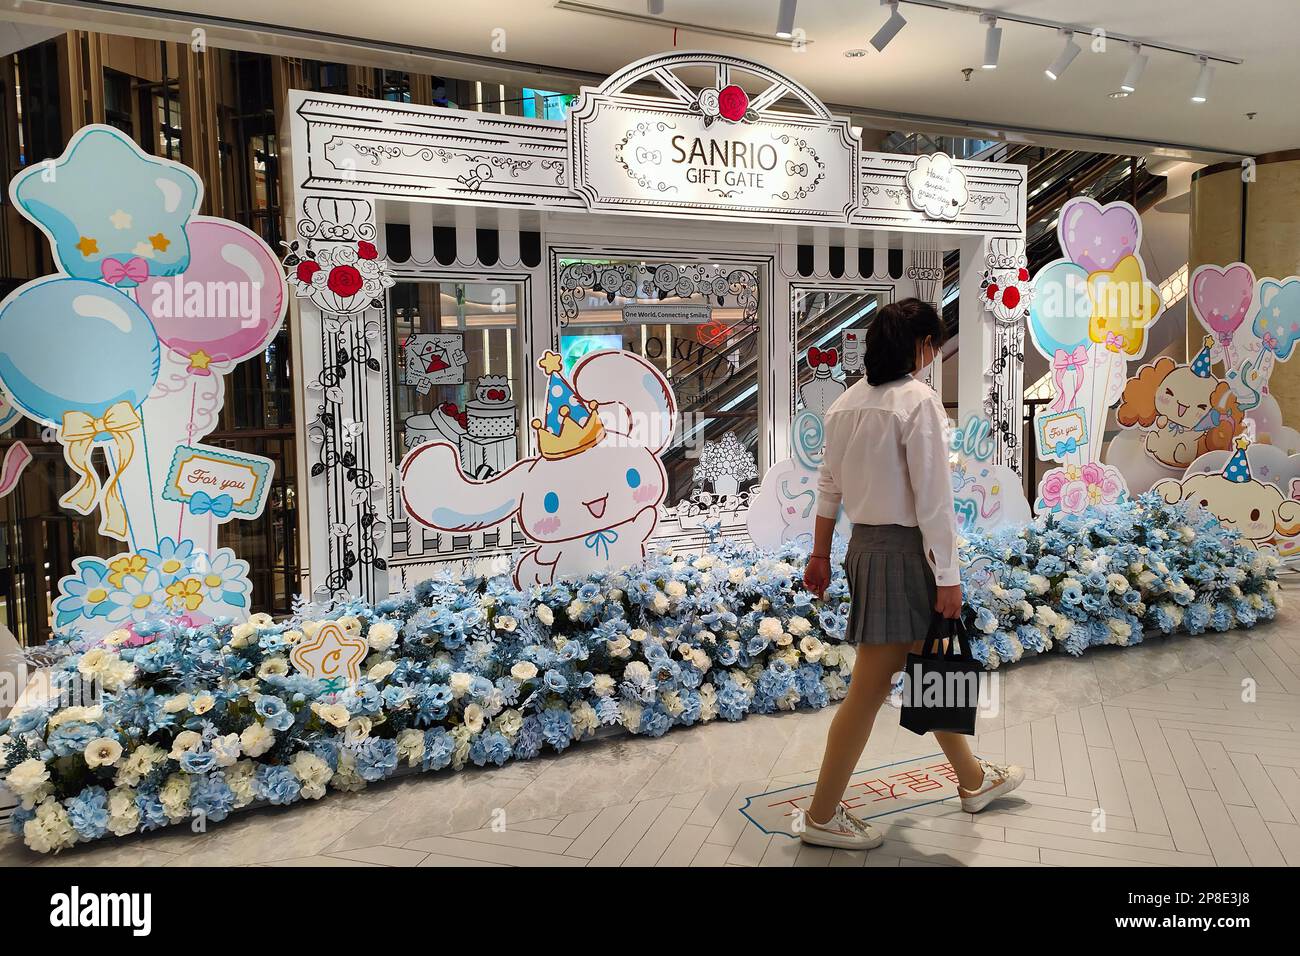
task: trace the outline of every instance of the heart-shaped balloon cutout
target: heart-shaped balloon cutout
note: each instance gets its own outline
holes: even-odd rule
[[[1089,337],[1113,352],[1123,351],[1130,356],[1139,356],[1145,347],[1146,330],[1164,309],[1157,288],[1146,279],[1141,263],[1135,256],[1127,256],[1119,261],[1113,270],[1100,270],[1088,276],[1088,289],[1093,309],[1089,325]]]
[[[1113,269],[1117,263],[1136,252],[1141,236],[1140,224],[1136,210],[1126,202],[1115,202],[1103,207],[1088,197],[1075,197],[1067,202],[1062,210],[1058,226],[1058,239],[1068,258],[1090,273]]]
[[[1209,264],[1198,267],[1193,274],[1191,282],[1191,299],[1193,310],[1204,327],[1215,335],[1221,342],[1230,343],[1233,335],[1244,320],[1250,308],[1254,296],[1255,277],[1250,267],[1243,263],[1235,263],[1225,267]]]

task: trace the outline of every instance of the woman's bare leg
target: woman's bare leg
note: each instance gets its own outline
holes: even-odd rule
[[[935,731],[934,736],[957,775],[960,786],[968,791],[978,790],[983,781],[983,771],[971,749],[966,735]],[[917,654],[923,653],[924,642],[919,641],[912,644],[912,651]],[[944,646],[946,650],[946,640]]]
[[[957,775],[960,787],[970,792],[978,790],[983,782],[984,772],[970,748],[967,735],[935,731],[934,736]]]
[[[909,648],[906,644],[860,645],[856,648],[856,656],[847,696],[838,706],[830,728],[814,797],[808,812],[813,822],[824,823],[833,816],[868,740],[876,714],[888,695],[894,674],[903,668]]]

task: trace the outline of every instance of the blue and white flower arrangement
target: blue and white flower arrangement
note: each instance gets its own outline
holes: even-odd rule
[[[307,606],[283,622],[257,613],[244,622],[195,624],[180,616],[160,616],[91,645],[69,629],[53,641],[52,685],[92,680],[104,693],[90,705],[55,699],[0,720],[0,780],[21,801],[11,824],[33,851],[52,852],[104,837],[152,830],[198,817],[214,823],[253,803],[285,804],[322,798],[330,789],[358,790],[399,773],[504,764],[591,738],[604,726],[656,737],[677,726],[827,704],[846,696],[855,650],[843,642],[850,595],[842,573],[819,601],[801,586],[802,555],[792,549],[772,554],[715,539],[701,555],[656,554],[640,566],[520,591],[502,577],[445,574],[373,606],[357,599],[323,610]],[[1135,644],[1146,630],[1191,633],[1250,625],[1274,615],[1278,602],[1275,558],[1246,547],[1208,515],[1148,495],[1105,511],[1041,518],[1029,526],[962,543],[974,652],[989,668],[1057,647],[1075,655],[1096,644]],[[342,690],[294,671],[288,652],[329,619],[369,647],[358,683]]]

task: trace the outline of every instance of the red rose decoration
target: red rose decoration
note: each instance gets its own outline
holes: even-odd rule
[[[1018,306],[1021,296],[1019,290],[1014,286],[1010,286],[1002,291],[1002,301],[1004,306],[1008,309],[1014,309]]]
[[[341,297],[350,297],[360,292],[363,286],[363,280],[360,273],[353,265],[340,265],[332,268],[328,276],[327,285],[330,290]]]
[[[316,261],[308,259],[299,263],[296,269],[296,278],[303,283],[310,284],[313,276],[322,268]]]
[[[1028,281],[1030,277],[1027,268],[1021,267],[1018,271],[1018,277],[1019,281],[1023,282]]]
[[[359,241],[357,245],[357,253],[359,258],[365,260],[375,260],[378,256],[377,249],[373,243],[366,241]]]
[[[991,283],[986,287],[986,296],[990,301],[994,300],[998,292],[999,287],[995,284]]]
[[[743,119],[747,112],[749,103],[747,95],[739,86],[729,85],[721,90],[719,96],[719,114],[724,118],[733,122],[737,122]]]

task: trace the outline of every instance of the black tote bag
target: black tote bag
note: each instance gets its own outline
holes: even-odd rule
[[[935,614],[921,654],[909,653],[904,672],[903,700],[900,725],[917,734],[938,731],[974,735],[981,666],[971,654],[964,625],[960,619],[947,619]],[[949,644],[945,651],[943,643],[946,638]]]

